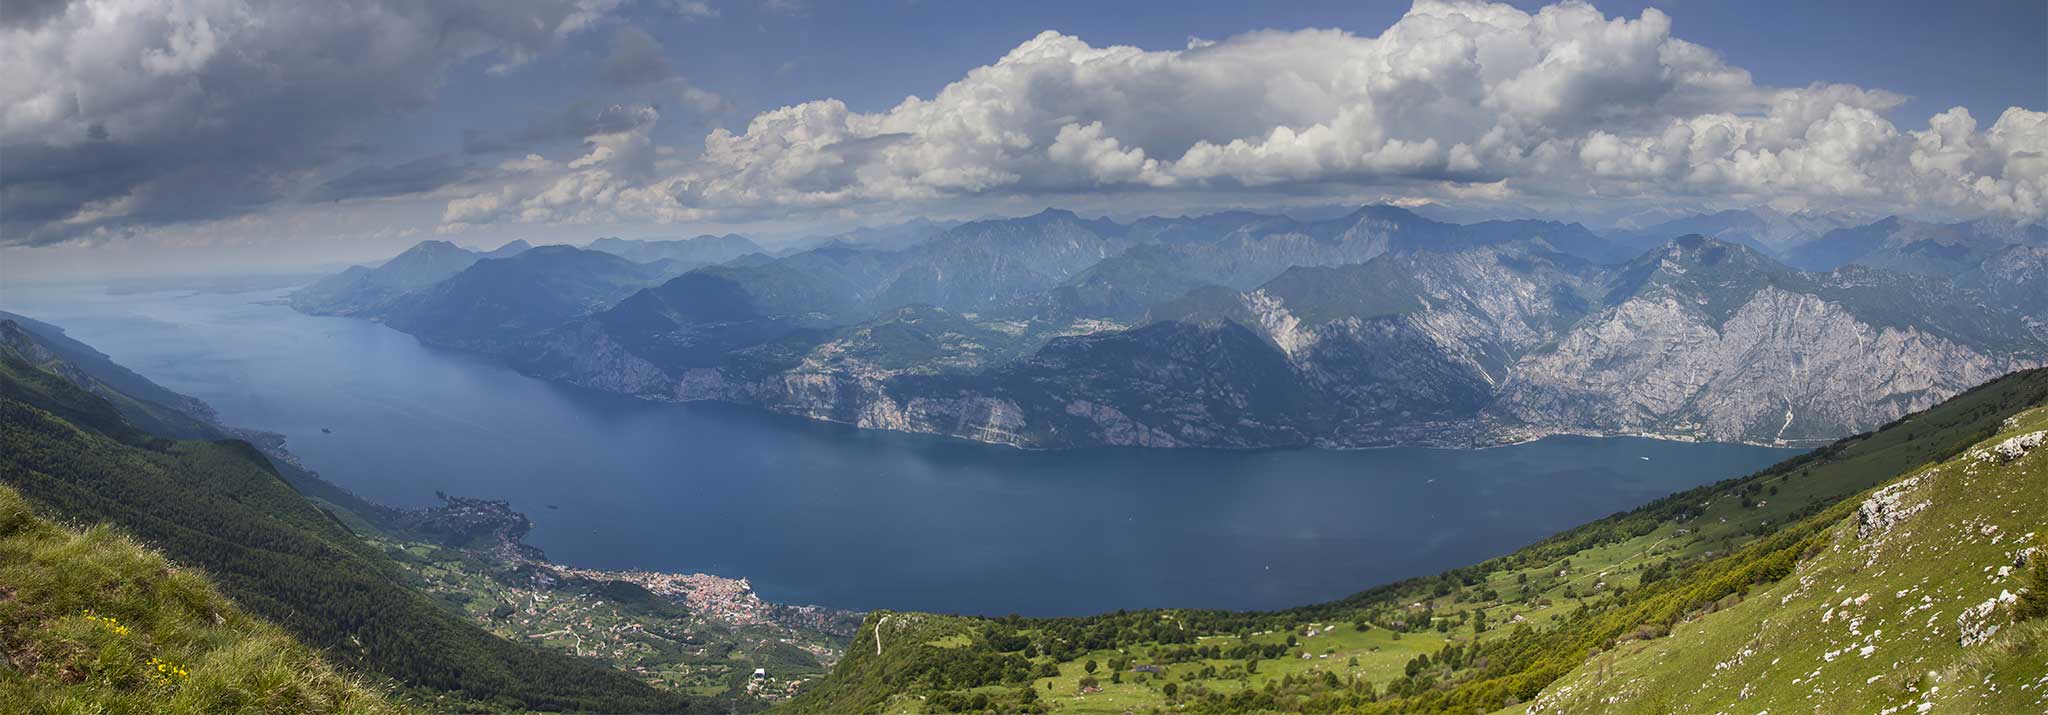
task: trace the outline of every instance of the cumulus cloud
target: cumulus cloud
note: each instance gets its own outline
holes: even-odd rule
[[[0,241],[30,244],[138,226],[207,219],[251,210],[289,194],[307,172],[345,154],[361,140],[353,133],[378,116],[429,105],[448,66],[482,56],[500,70],[516,66],[612,12],[618,0],[540,0],[508,4],[483,0],[332,0],[312,4],[265,0],[76,0],[70,3],[10,3],[0,22],[0,132],[0,148],[9,165],[0,178]]]
[[[668,216],[1066,192],[1287,191],[1334,184],[1410,186],[1448,196],[1482,192],[1521,201],[1802,202],[1817,208],[1853,207],[2042,219],[2048,188],[2048,117],[2034,109],[2009,109],[1985,129],[1961,107],[1932,118],[1925,129],[1901,129],[1888,118],[1904,99],[1885,90],[1826,84],[1790,88],[1762,86],[1711,49],[1674,37],[1669,16],[1651,8],[1635,18],[1608,17],[1588,4],[1569,2],[1530,12],[1499,4],[1423,0],[1376,38],[1333,30],[1261,31],[1166,51],[1093,44],[1049,30],[927,97],[910,97],[884,112],[856,112],[838,100],[824,99],[762,112],[741,131],[711,131],[700,156],[637,186],[636,204]],[[527,217],[563,216],[565,204]],[[617,200],[623,191],[585,193]],[[621,211],[618,204],[576,210]]]
[[[654,106],[610,106],[604,114],[617,118],[610,127],[585,139],[583,154],[562,163],[533,154],[501,163],[496,169],[509,178],[497,186],[450,200],[443,213],[440,232],[457,232],[476,225],[506,222],[545,223],[586,223],[610,220],[625,216],[663,221],[690,220],[704,216],[702,212],[684,207],[675,199],[673,179],[663,177],[676,169],[665,150],[655,145],[650,135],[661,114]]]
[[[2048,113],[2020,106],[1983,118],[1957,107],[1925,120],[1895,117],[1905,98],[1883,89],[1823,83],[1797,87],[1764,86],[1711,49],[1683,40],[1660,10],[1616,18],[1574,1],[1530,11],[1480,1],[1422,0],[1376,37],[1335,30],[1260,31],[1160,50],[1098,45],[1048,30],[931,94],[869,113],[829,97],[757,113],[741,128],[712,130],[699,146],[663,146],[653,128],[664,118],[726,111],[724,99],[690,85],[654,35],[616,26],[587,98],[513,131],[466,133],[460,160],[445,155],[362,170],[306,187],[311,176],[361,144],[360,129],[381,115],[430,104],[448,67],[480,58],[492,67],[512,67],[599,23],[622,0],[538,0],[534,2],[339,0],[309,6],[277,0],[42,0],[4,4],[0,17],[0,84],[0,241],[16,243],[237,215],[297,194],[317,199],[405,194],[454,195],[440,213],[444,231],[485,223],[730,220],[828,210],[842,215],[971,201],[1062,203],[1081,193],[1117,198],[1208,197],[1241,206],[1302,196],[1399,195],[1532,207],[1701,208],[1757,204],[2041,221],[2048,213]],[[672,14],[711,19],[720,5],[677,0],[662,3]],[[761,3],[755,9],[801,12],[801,3]]]

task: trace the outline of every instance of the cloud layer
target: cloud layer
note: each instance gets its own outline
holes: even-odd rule
[[[1528,13],[1503,5],[1423,0],[1377,38],[1331,30],[1261,31],[1165,52],[1095,45],[1049,30],[927,98],[910,97],[888,111],[862,114],[831,98],[761,113],[740,132],[712,131],[700,156],[649,182],[628,182],[589,164],[528,195],[500,194],[501,215],[537,220],[638,211],[664,219],[1007,195],[1050,196],[1080,192],[1288,192],[1332,184],[1395,186],[1418,195],[1485,195],[1525,202],[1660,202],[1690,205],[1778,204],[2043,220],[2048,202],[2048,114],[2011,108],[1985,126],[1960,107],[1934,117],[1922,129],[1901,129],[1886,118],[1905,98],[1885,90],[1826,84],[1789,88],[1761,86],[1712,50],[1674,37],[1669,17],[1651,8],[1635,19],[1610,17],[1575,1]],[[609,187],[581,193],[614,206],[558,202],[566,185]]]
[[[460,147],[344,173],[375,119],[431,105],[448,70],[473,60],[502,71],[559,46],[565,36],[597,26],[624,1],[336,0],[309,5],[271,0],[80,0],[12,3],[0,15],[0,227],[0,243],[36,243],[229,217],[284,204],[434,192],[444,231],[495,223],[734,221],[829,211],[841,215],[1011,200],[1070,205],[1079,194],[1161,201],[1193,196],[1240,205],[1350,192],[1535,206],[1709,208],[1755,204],[1964,217],[1988,214],[2036,223],[2048,216],[2048,115],[2035,106],[1977,118],[1960,107],[1903,127],[1892,122],[1905,98],[1883,89],[1834,84],[1766,87],[1712,50],[1674,37],[1670,18],[1655,9],[1625,19],[1573,1],[1529,13],[1504,5],[1423,0],[1377,37],[1332,30],[1260,31],[1165,51],[1093,44],[1048,30],[927,97],[910,97],[885,111],[861,112],[828,98],[761,112],[736,129],[713,129],[699,146],[664,146],[654,128],[665,117],[727,111],[726,100],[688,84],[652,35],[614,25],[587,99],[534,120],[526,131],[472,132]],[[719,20],[713,4],[665,0],[652,4],[701,23]],[[583,140],[574,155],[524,153],[562,139]]]
[[[326,0],[310,3],[257,0],[76,0],[68,3],[28,2],[0,17],[0,145],[7,167],[0,175],[0,231],[8,243],[42,242],[141,225],[155,225],[232,215],[277,201],[288,194],[302,174],[362,148],[356,130],[382,115],[431,105],[448,66],[483,56],[502,69],[517,65],[604,17],[619,0],[537,0],[509,4],[484,0]]]

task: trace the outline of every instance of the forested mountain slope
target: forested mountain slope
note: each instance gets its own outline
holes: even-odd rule
[[[328,654],[335,662],[436,693],[498,708],[684,711],[700,701],[659,691],[630,676],[586,660],[550,653],[490,635],[408,587],[398,567],[380,550],[362,541],[335,513],[308,500],[247,442],[175,440],[153,435],[124,418],[123,410],[51,368],[47,353],[34,361],[13,345],[0,346],[0,477],[46,515],[73,523],[113,525],[160,550],[173,561],[201,568],[237,603]],[[9,321],[0,326],[17,340],[26,333]]]

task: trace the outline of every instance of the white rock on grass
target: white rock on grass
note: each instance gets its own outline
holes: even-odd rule
[[[1874,535],[1880,535],[1895,525],[1927,507],[1928,502],[1924,501],[1909,505],[1905,503],[1908,496],[1932,471],[1900,481],[1879,490],[1859,506],[1857,514],[1857,531],[1859,539],[1867,540]]]
[[[2048,430],[2042,430],[2012,437],[1990,447],[1978,450],[1973,455],[1980,461],[1995,460],[2005,462],[2018,460],[2048,440]]]
[[[2001,605],[2008,605],[2016,601],[2017,597],[2009,591],[2002,591],[1999,595],[1964,610],[1957,618],[1960,646],[1969,647],[1989,641],[2001,628],[1995,615]]]

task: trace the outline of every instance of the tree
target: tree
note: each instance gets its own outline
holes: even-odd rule
[[[1475,634],[1482,633],[1487,630],[1486,613],[1483,609],[1473,611],[1473,625]]]
[[[2037,551],[2029,558],[2033,562],[2027,587],[2021,591],[2014,606],[2014,621],[2023,621],[2048,616],[2048,555]]]
[[[1111,683],[1116,684],[1121,684],[1122,682],[1121,671],[1111,671]]]
[[[1098,670],[1099,666],[1096,660],[1090,659],[1084,663],[1084,671],[1089,674],[1093,674]]]
[[[1175,683],[1169,682],[1162,685],[1162,691],[1164,695],[1170,699],[1176,697],[1178,690],[1178,685]]]
[[[1078,689],[1083,690],[1099,687],[1099,681],[1091,675],[1082,677],[1077,684]]]

